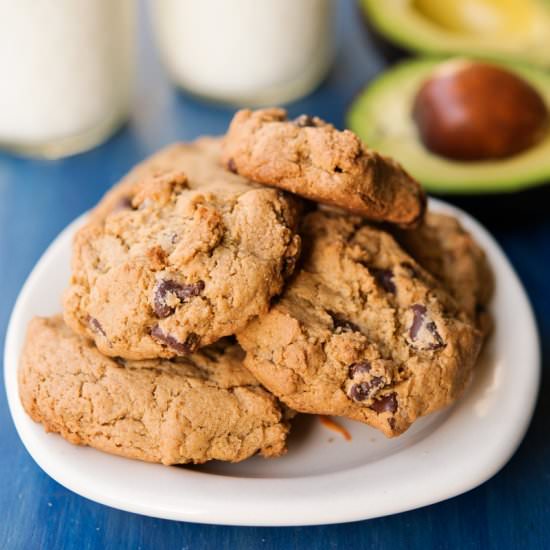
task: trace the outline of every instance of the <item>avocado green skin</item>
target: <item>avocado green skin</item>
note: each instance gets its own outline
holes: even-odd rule
[[[432,56],[447,56],[458,55],[472,57],[480,57],[499,61],[513,61],[521,63],[527,63],[550,69],[550,0],[526,0],[537,4],[548,16],[548,28],[546,34],[549,38],[546,44],[549,54],[542,56],[532,56],[529,51],[501,51],[499,44],[501,40],[495,41],[494,47],[488,48],[473,46],[466,36],[462,45],[454,45],[443,38],[435,43],[426,42],[421,31],[407,25],[397,23],[391,18],[384,17],[384,11],[387,6],[386,0],[357,0],[357,4],[362,16],[365,29],[373,39],[374,44],[385,59],[390,62],[401,60],[417,54]]]
[[[396,159],[430,192],[442,194],[484,194],[514,192],[550,181],[550,127],[541,141],[532,148],[506,159],[466,162],[452,160],[433,154],[425,148],[421,141],[411,113],[413,101],[419,87],[445,58],[416,58],[403,62],[386,71],[358,95],[349,108],[346,119],[347,126],[353,131],[371,148]],[[517,74],[531,84],[544,99],[550,111],[550,73],[524,64],[491,62]]]

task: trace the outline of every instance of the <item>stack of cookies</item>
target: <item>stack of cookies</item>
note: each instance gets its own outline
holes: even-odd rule
[[[284,454],[291,421],[296,412],[343,416],[371,425],[391,437],[403,433],[417,418],[446,406],[459,397],[468,382],[491,323],[486,308],[492,292],[492,276],[483,252],[455,218],[425,211],[425,198],[418,184],[395,162],[368,149],[349,131],[340,132],[322,120],[304,115],[290,122],[282,109],[237,112],[226,136],[173,145],[137,166],[100,201],[74,239],[71,283],[63,298],[64,315],[31,320],[19,372],[21,401],[31,418],[70,441],[127,457],[167,464],[200,463],[213,459],[237,462],[258,453],[270,458]]]

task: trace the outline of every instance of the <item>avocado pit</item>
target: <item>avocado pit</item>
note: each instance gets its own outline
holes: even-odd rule
[[[525,81],[508,70],[485,63],[456,60],[439,66],[427,80],[420,86],[413,103],[412,115],[417,127],[421,141],[431,152],[453,160],[474,161],[508,158],[536,145],[547,131],[549,115],[546,103],[537,91]]]

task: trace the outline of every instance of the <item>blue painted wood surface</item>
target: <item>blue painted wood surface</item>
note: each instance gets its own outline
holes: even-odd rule
[[[150,549],[174,548],[181,549],[363,548],[380,549],[409,548],[550,548],[550,322],[550,195],[548,188],[510,200],[481,199],[461,201],[461,205],[480,215],[506,251],[524,283],[535,308],[543,344],[543,382],[534,420],[520,449],[506,467],[491,480],[471,492],[436,505],[390,517],[344,525],[296,528],[237,528],[199,525],[158,520],[113,510],[79,497],[60,486],[38,468],[19,441],[10,417],[3,389],[0,394],[0,549],[102,549],[107,548]],[[0,154],[0,349],[3,349],[6,327],[14,301],[29,271],[50,242],[67,223],[98,200],[104,191],[137,161],[166,143],[203,134],[224,132],[233,110],[204,104],[175,91],[167,82],[150,44],[146,23],[142,23],[139,76],[133,113],[129,124],[108,142],[95,150],[63,161],[49,162],[31,161]],[[334,69],[318,91],[289,108],[292,114],[315,113],[342,127],[346,107],[362,85],[383,67],[362,27],[353,4],[348,0],[340,3],[341,48]]]

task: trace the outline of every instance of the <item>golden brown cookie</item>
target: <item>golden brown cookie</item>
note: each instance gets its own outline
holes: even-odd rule
[[[223,143],[223,159],[228,168],[252,180],[286,190],[316,201],[341,208],[377,221],[386,221],[405,227],[416,226],[421,221],[425,206],[425,197],[420,185],[395,162],[369,149],[349,130],[339,131],[319,118],[303,115],[292,121],[287,120],[286,110],[272,108],[255,111],[241,110],[235,115]]]
[[[106,357],[88,340],[75,334],[65,326],[60,316],[49,318],[34,318],[30,323],[19,369],[19,387],[21,400],[26,411],[36,421],[42,423],[47,431],[58,433],[73,444],[87,445],[106,452],[130,458],[166,464],[202,463],[213,459],[237,462],[259,453],[267,457],[279,456],[286,451],[285,441],[289,429],[280,405],[242,365],[243,351],[235,344],[221,343],[184,358],[172,361],[159,359],[142,362],[126,362]]]
[[[489,333],[493,322],[487,309],[494,290],[494,277],[486,256],[482,249],[454,216],[432,212],[427,212],[424,222],[419,228],[411,231],[396,231],[395,235],[401,245],[423,267],[445,286],[460,306],[476,324],[484,334]]]
[[[319,210],[306,216],[302,229],[304,248],[301,266],[269,313],[251,322],[237,337],[247,354],[245,365],[264,385],[290,407],[300,412],[346,416],[369,424],[392,436],[402,433],[419,417],[451,404],[464,390],[476,361],[482,340],[481,335],[447,292],[399,246],[390,234],[368,225],[362,219]]]
[[[77,233],[74,243],[71,281],[64,298],[65,321],[77,333],[93,338],[101,353],[135,360],[183,355],[242,329],[252,318],[267,311],[271,298],[280,292],[285,278],[292,272],[300,250],[300,237],[295,233],[299,212],[298,200],[280,191],[250,184],[243,178],[225,170],[219,163],[219,141],[204,139],[194,143],[175,145],[157,154],[136,169],[101,202],[86,225]]]

